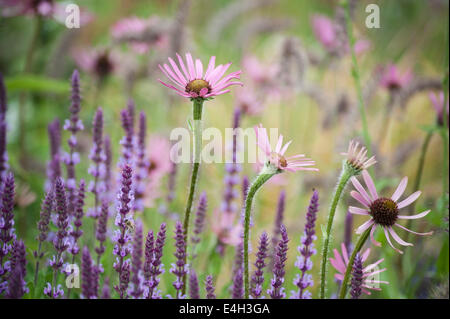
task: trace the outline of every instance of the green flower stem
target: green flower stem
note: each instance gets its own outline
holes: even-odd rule
[[[413,189],[414,191],[418,191],[420,187],[426,155],[430,141],[432,137],[434,132],[431,130],[429,130],[424,140],[422,145],[421,152],[418,165]],[[412,219],[408,220],[406,228],[411,229]],[[411,206],[410,210],[414,212],[415,203],[415,201]],[[408,234],[406,238],[406,241],[408,241],[409,235],[409,231]]]
[[[245,299],[249,299],[249,237],[250,217],[253,200],[257,192],[263,184],[276,174],[276,172],[266,172],[266,165],[260,174],[259,174],[251,185],[248,191],[247,197],[245,201],[245,208],[244,231],[244,279]]]
[[[355,39],[353,35],[352,22],[350,16],[350,5],[349,1],[346,1],[347,10],[346,10],[347,33],[350,46],[352,62],[352,76],[354,80],[356,88],[358,99],[358,106],[362,122],[363,130],[363,134],[365,145],[368,151],[368,156],[370,157],[372,153],[371,148],[371,140],[370,135],[368,130],[368,126],[365,112],[365,108],[361,85],[359,67],[358,65],[354,48],[355,44]]]
[[[353,175],[351,171],[346,167],[346,162],[344,162],[342,172],[334,194],[332,202],[329,213],[326,231],[324,235],[324,242],[322,250],[322,258],[320,278],[321,278],[320,294],[320,298],[323,299],[325,298],[326,283],[326,277],[328,261],[328,257],[332,227],[335,214],[337,207],[343,191],[345,188],[349,180]]]
[[[361,249],[368,238],[371,230],[370,226],[359,238],[351,255],[347,266],[343,281],[342,280],[339,296],[340,299],[344,299],[347,291],[348,283],[353,266],[354,260],[356,256],[356,255]]]
[[[194,144],[194,149],[193,166],[190,184],[189,194],[185,211],[183,227],[184,231],[185,238],[185,242],[188,243],[189,225],[189,221],[194,197],[197,183],[200,164],[201,157],[202,139],[202,121],[203,99],[193,99],[193,118],[194,122],[193,126]],[[186,275],[183,278],[184,285],[183,286],[182,293],[185,294],[186,288]],[[186,263],[186,255],[184,262]]]

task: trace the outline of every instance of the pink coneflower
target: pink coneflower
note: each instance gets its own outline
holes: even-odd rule
[[[272,150],[267,133],[266,129],[262,127],[262,124],[258,124],[260,125],[254,127],[259,148],[262,150],[265,156],[265,162],[275,167],[280,172],[285,170],[293,172],[295,171],[302,170],[318,171],[317,168],[306,167],[308,166],[312,166],[316,163],[307,157],[306,159],[304,154],[299,154],[289,157],[285,157],[284,155],[292,141],[287,142],[283,147],[283,135],[279,136],[277,144],[274,150]]]
[[[445,97],[443,92],[438,93],[440,94],[431,93],[430,92],[429,97],[436,112],[437,118],[437,124],[441,126],[443,126],[444,122],[444,101]],[[447,117],[447,126],[449,123],[449,100],[447,99],[446,111]]]
[[[379,264],[384,261],[384,258],[374,263],[370,264],[363,268],[363,282],[362,287],[367,289],[362,289],[362,292],[368,295],[372,293],[368,290],[376,290],[380,292],[381,288],[374,286],[382,283],[385,284],[389,284],[389,282],[384,281],[374,280],[372,277],[385,271],[386,271],[386,268],[381,269],[377,269]],[[331,265],[338,271],[334,276],[337,280],[342,281],[344,278],[349,261],[349,257],[350,255],[347,250],[343,242],[341,245],[342,256],[337,249],[334,249],[334,258],[329,258]],[[370,253],[370,248],[367,248],[361,256],[362,262],[363,263],[366,261]]]
[[[232,63],[215,67],[215,56],[211,57],[205,73],[203,71],[203,63],[198,59],[195,60],[195,65],[191,53],[186,53],[186,66],[180,55],[176,53],[182,73],[180,69],[172,58],[168,58],[172,68],[165,64],[159,66],[160,70],[176,85],[167,84],[159,79],[157,80],[167,87],[173,89],[178,94],[184,97],[191,98],[201,98],[205,99],[231,92],[227,88],[233,85],[237,85],[244,86],[240,81],[231,81],[234,79],[239,79],[242,71],[233,72],[223,77]]]
[[[242,61],[242,65],[246,75],[248,75],[251,80],[258,86],[263,86],[272,87],[272,83],[276,77],[278,72],[278,69],[276,65],[271,63],[263,64],[259,59],[254,56],[245,56]]]
[[[376,163],[375,156],[369,158],[365,155],[367,155],[367,149],[363,146],[359,147],[359,143],[353,140],[349,144],[347,152],[340,153],[348,158],[346,161],[349,166],[356,171],[360,171],[365,170]]]
[[[409,84],[413,76],[412,71],[408,70],[401,74],[397,66],[393,64],[389,64],[385,69],[380,81],[380,85],[385,88],[391,90],[395,90],[400,89],[404,87]]]
[[[136,53],[143,54],[147,53],[152,45],[161,48],[168,44],[168,40],[167,27],[159,17],[151,17],[147,19],[138,18],[134,16],[122,19],[115,23],[111,29],[111,33],[114,39],[118,41],[129,42],[132,48]]]
[[[381,246],[381,244],[375,241],[373,235],[378,225],[383,228],[386,238],[390,246],[399,253],[404,253],[392,245],[389,234],[402,246],[413,246],[413,244],[403,241],[394,230],[393,225],[417,235],[431,235],[433,232],[419,233],[412,231],[397,223],[397,219],[417,219],[425,216],[431,211],[428,210],[416,215],[409,216],[399,215],[399,210],[413,203],[420,195],[422,191],[417,191],[402,201],[398,202],[407,187],[408,178],[404,176],[393,195],[389,198],[379,197],[373,181],[368,172],[364,169],[362,175],[369,192],[367,192],[355,177],[350,178],[357,191],[351,191],[351,196],[363,205],[365,208],[349,207],[349,211],[353,214],[370,216],[371,218],[356,230],[357,235],[362,233],[371,227],[370,236],[372,243],[377,246]]]

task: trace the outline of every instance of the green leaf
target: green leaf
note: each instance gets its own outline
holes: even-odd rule
[[[448,236],[447,236],[441,249],[436,265],[438,274],[443,277],[448,276],[449,270],[449,241]]]
[[[69,82],[50,78],[45,76],[27,74],[10,77],[4,80],[8,91],[13,92],[17,91],[34,92],[41,92],[63,94],[67,94],[70,89]]]

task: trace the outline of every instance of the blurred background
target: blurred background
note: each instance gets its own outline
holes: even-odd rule
[[[144,234],[150,229],[157,230],[161,222],[168,222],[168,239],[163,259],[166,270],[161,283],[162,292],[173,293],[173,275],[168,271],[174,259],[172,234],[175,220],[182,219],[190,171],[190,164],[177,164],[176,175],[168,162],[169,134],[174,127],[186,127],[191,113],[191,103],[167,90],[156,80],[165,78],[157,66],[176,54],[190,52],[205,64],[213,54],[220,64],[232,62],[231,71],[242,70],[243,87],[205,103],[204,115],[205,127],[232,128],[234,110],[239,109],[242,115],[240,126],[246,128],[261,123],[266,127],[278,127],[280,133],[292,140],[290,153],[303,153],[315,160],[320,172],[300,172],[278,176],[269,182],[257,196],[252,232],[253,252],[263,229],[272,237],[280,191],[286,191],[284,219],[290,238],[285,285],[287,293],[294,289],[292,281],[298,272],[294,264],[304,225],[307,206],[313,189],[318,190],[320,208],[316,225],[316,249],[321,247],[321,226],[325,223],[332,194],[348,143],[353,138],[364,142],[355,84],[351,71],[351,56],[347,41],[345,13],[339,1],[249,0],[245,1],[209,0],[133,0],[71,1],[81,8],[81,28],[71,30],[64,25],[64,8],[69,2],[47,1],[52,7],[50,12],[24,7],[25,1],[0,1],[0,70],[5,80],[8,100],[8,145],[9,163],[18,183],[16,202],[16,228],[30,251],[35,249],[36,226],[44,190],[46,166],[50,156],[47,125],[57,117],[62,122],[69,117],[70,95],[70,76],[75,68],[81,73],[82,104],[80,116],[86,129],[78,134],[81,161],[77,168],[77,176],[90,182],[88,154],[92,144],[92,118],[98,106],[103,107],[105,119],[104,132],[111,136],[114,162],[120,157],[122,132],[119,113],[132,97],[138,111],[146,111],[148,121],[148,153],[151,161],[163,167],[146,191],[146,208],[143,214]],[[378,162],[372,171],[379,193],[390,196],[402,177],[409,176],[408,193],[412,193],[424,142],[429,134],[420,188],[423,192],[412,213],[433,209],[427,217],[411,224],[414,231],[435,231],[431,237],[408,236],[415,246],[407,248],[401,257],[388,246],[381,231],[375,237],[384,245],[380,248],[372,247],[370,262],[385,257],[382,279],[391,283],[366,298],[448,298],[448,196],[443,195],[448,172],[445,168],[442,128],[429,95],[442,93],[442,81],[448,71],[448,0],[379,0],[380,28],[369,29],[365,26],[367,1],[351,1],[351,15],[356,52],[372,150]],[[208,198],[207,221],[194,265],[202,283],[207,274],[213,274],[218,296],[228,297],[235,251],[234,245],[225,245],[222,258],[217,250],[218,234],[214,211],[220,211],[225,187],[223,180],[226,173],[225,164],[204,164],[201,169],[199,192],[206,191]],[[347,191],[336,214],[333,247],[339,247],[344,240],[347,207],[354,204]],[[313,297],[318,296],[320,253],[313,256]],[[243,163],[238,180],[245,176],[252,180],[257,174],[255,165]],[[111,243],[103,259],[106,272],[115,280],[112,267]],[[333,279],[334,269],[329,270],[329,296],[337,292],[338,284]],[[241,186],[238,182],[234,204],[240,209],[242,203]],[[168,200],[170,176],[175,178],[175,197]],[[63,131],[62,148],[67,148],[68,133]],[[354,229],[366,219],[354,217]],[[93,227],[89,219],[84,226],[87,233]],[[82,238],[85,244],[91,244],[89,235]],[[28,262],[29,274],[33,273],[33,262]],[[92,196],[88,195],[87,206],[92,205]]]

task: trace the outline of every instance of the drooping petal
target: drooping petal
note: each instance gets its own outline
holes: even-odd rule
[[[428,211],[425,211],[416,215],[407,216],[401,215],[398,216],[399,219],[418,219],[423,217],[427,215],[431,210],[426,210]]]
[[[411,243],[406,242],[400,238],[396,232],[394,231],[392,227],[388,227],[388,230],[389,232],[392,236],[400,245],[407,246],[413,246],[413,244]]]
[[[421,195],[421,191],[416,191],[404,200],[399,203],[398,204],[398,209],[404,208],[412,203],[416,200],[417,200],[420,195]]]
[[[395,223],[395,225],[404,230],[414,234],[424,236],[428,235],[432,235],[433,233],[433,231],[424,233],[415,232],[397,223]]]
[[[373,225],[370,233],[370,238],[372,243],[376,246],[381,247],[381,243],[377,242],[374,238],[374,233],[376,229],[376,225]]]
[[[360,234],[364,232],[367,229],[374,224],[374,220],[371,218],[359,227],[358,228],[356,231],[356,234]]]
[[[389,234],[386,228],[384,226],[383,228],[385,235],[386,238],[390,246],[395,250],[401,254],[402,254],[404,253],[400,250],[394,247],[390,239]]]

